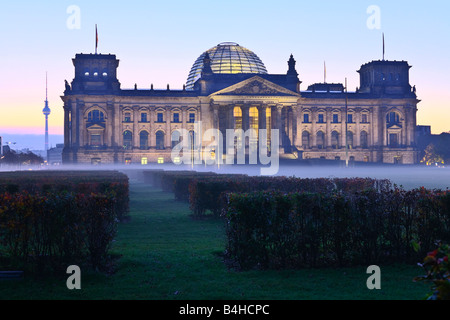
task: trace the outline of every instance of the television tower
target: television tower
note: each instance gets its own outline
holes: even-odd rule
[[[46,95],[45,106],[42,112],[45,116],[45,151],[48,151],[48,116],[50,115],[51,111],[48,104],[47,89],[47,72],[46,75]]]

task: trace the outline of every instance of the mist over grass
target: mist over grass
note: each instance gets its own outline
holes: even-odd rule
[[[406,189],[410,189],[424,187],[430,189],[440,189],[445,190],[450,188],[450,167],[439,167],[419,165],[398,165],[376,164],[357,164],[347,167],[342,163],[337,163],[332,161],[319,164],[313,164],[301,162],[281,162],[277,176],[293,176],[301,178],[345,178],[360,177],[365,178],[388,179],[394,183]],[[221,174],[228,174],[232,173],[256,176],[260,175],[261,165],[208,165],[162,164],[151,163],[147,165],[140,165],[136,164],[126,165],[69,165],[47,166],[28,166],[0,167],[0,171],[30,170],[117,170],[125,172],[133,179],[140,180],[141,170],[152,170],[156,169],[167,170],[190,170],[204,172],[215,172]]]

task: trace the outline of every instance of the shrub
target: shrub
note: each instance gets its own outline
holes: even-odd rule
[[[348,193],[336,190],[329,193],[264,191],[245,193],[231,193],[227,195],[227,205],[224,215],[226,223],[227,244],[226,249],[228,257],[244,269],[255,268],[294,268],[328,266],[365,265],[396,262],[415,262],[420,254],[431,247],[431,239],[439,239],[450,240],[450,225],[441,223],[441,227],[436,227],[437,221],[448,221],[448,210],[445,219],[443,210],[449,201],[450,193],[418,189],[407,192],[396,187],[391,190],[381,190],[369,189],[359,192]],[[423,247],[420,252],[415,252],[411,244],[413,240],[420,242]]]

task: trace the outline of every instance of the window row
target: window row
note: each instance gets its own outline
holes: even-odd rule
[[[326,123],[325,114],[320,112],[317,116],[316,123]],[[343,117],[338,114],[332,114],[331,123],[340,123],[340,119]],[[311,115],[308,113],[304,113],[303,116],[303,123],[312,123]],[[360,123],[368,123],[368,115],[367,113],[363,113],[362,115],[361,113]],[[354,114],[347,114],[347,123],[355,123],[355,119]]]
[[[105,122],[105,117],[104,113],[98,110],[94,110],[89,112],[87,122],[92,123],[100,123]],[[141,112],[139,116],[139,122],[149,123],[149,114],[145,112]],[[123,115],[123,122],[128,123],[134,122],[133,121],[131,112],[125,112]],[[176,123],[181,123],[181,117],[179,112],[173,112],[171,122]],[[156,122],[161,123],[165,122],[165,117],[164,112],[156,112]],[[187,122],[190,123],[195,123],[196,119],[196,112],[189,112]]]
[[[163,150],[169,147],[173,147],[178,144],[181,140],[180,132],[175,130],[171,137],[171,145],[166,145],[165,141],[166,135],[162,130],[158,130],[155,134],[155,146],[156,150]],[[139,144],[138,148],[142,150],[146,150],[150,149],[149,140],[149,136],[150,134],[146,131],[141,131],[139,134]],[[133,149],[133,133],[127,129],[123,134],[123,148],[127,150]],[[192,144],[195,140],[195,135],[193,131],[190,131],[191,139]]]
[[[338,149],[342,147],[341,144],[341,137],[340,133],[336,131],[332,131],[331,136],[331,143],[330,147],[334,149]],[[316,145],[318,149],[323,149],[327,148],[327,144],[325,135],[323,131],[318,131],[316,135]],[[303,148],[307,149],[311,148],[311,134],[307,131],[302,131],[302,144]],[[369,145],[368,140],[368,133],[365,131],[361,131],[360,136],[360,147],[364,149],[368,148]],[[354,146],[354,134],[350,130],[347,134],[347,147],[351,150]]]

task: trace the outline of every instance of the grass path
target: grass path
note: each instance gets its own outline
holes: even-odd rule
[[[428,285],[412,282],[412,278],[420,274],[421,270],[416,266],[401,265],[381,267],[381,290],[368,290],[366,286],[367,275],[365,267],[334,269],[283,271],[258,271],[238,272],[227,270],[220,256],[224,249],[225,239],[223,221],[213,219],[195,220],[191,218],[188,204],[175,201],[172,194],[166,193],[142,183],[132,182],[130,189],[131,220],[119,226],[118,234],[112,249],[113,254],[121,255],[118,264],[116,273],[112,275],[104,275],[82,270],[82,290],[67,290],[65,283],[68,275],[64,274],[44,279],[26,279],[18,281],[0,281],[0,299],[116,299],[133,300],[137,299],[166,300],[175,299],[192,300],[203,299],[208,300],[281,299],[285,300],[322,299],[334,300],[345,299],[360,299],[407,300],[420,299],[427,293]]]

